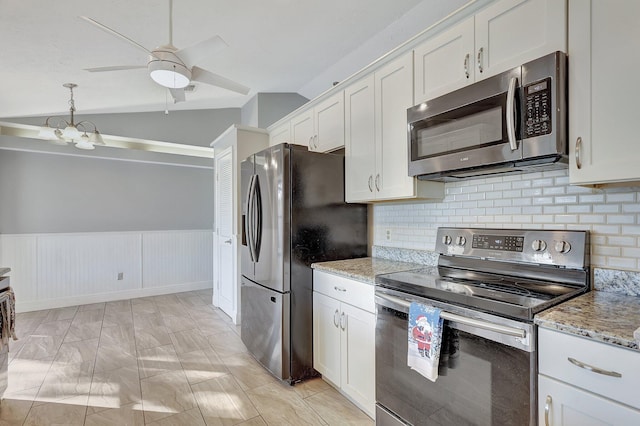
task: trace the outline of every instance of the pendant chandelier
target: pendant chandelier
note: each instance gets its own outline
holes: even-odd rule
[[[73,95],[73,89],[77,87],[77,84],[71,83],[66,83],[62,86],[70,90],[69,110],[70,112],[70,120],[68,121],[63,118],[55,117],[48,117],[38,133],[39,138],[48,140],[55,144],[66,145],[69,143],[74,143],[76,148],[88,150],[93,150],[96,145],[105,145],[101,135],[93,122],[87,120],[76,123],[74,121],[75,105]]]

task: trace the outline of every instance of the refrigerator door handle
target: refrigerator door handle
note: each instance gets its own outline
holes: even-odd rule
[[[254,212],[253,211],[253,188],[256,175],[252,175],[250,179],[249,184],[247,199],[247,211],[245,227],[246,227],[247,244],[249,249],[250,258],[252,262],[255,262],[253,235]]]
[[[262,215],[263,217],[262,208],[262,202],[260,186],[260,182],[258,177],[256,174],[255,179],[254,187],[255,213],[255,219],[256,223],[254,245],[255,262],[258,262],[259,260],[261,248],[262,234]]]

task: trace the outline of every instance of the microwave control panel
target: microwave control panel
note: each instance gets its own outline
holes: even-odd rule
[[[524,117],[525,121],[524,132],[524,138],[530,138],[552,133],[552,124],[551,119],[552,115],[551,96],[551,77],[528,85],[524,87],[524,102],[525,106]]]

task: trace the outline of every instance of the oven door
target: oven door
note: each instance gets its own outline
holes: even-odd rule
[[[522,159],[522,147],[520,141],[521,120],[519,116],[521,71],[520,67],[479,82],[416,106],[408,110],[409,151],[409,175],[436,175],[447,172],[515,162]]]
[[[410,296],[388,289],[376,289],[377,320],[376,325],[376,378],[377,422],[381,425],[394,425],[406,423],[414,425],[536,425],[536,406],[535,377],[536,371],[535,338],[533,325],[493,316],[468,309]],[[446,358],[441,355],[439,377],[433,383],[407,366],[408,330],[408,314],[411,301],[439,307],[445,320],[444,327],[452,331],[452,339],[457,339],[459,350]]]

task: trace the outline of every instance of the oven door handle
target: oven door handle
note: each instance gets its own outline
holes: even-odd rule
[[[440,317],[446,320],[453,321],[462,324],[478,328],[524,339],[526,336],[526,331],[521,329],[500,325],[485,321],[467,317],[443,311],[440,312]],[[376,300],[381,299],[403,307],[403,312],[408,313],[411,303],[401,298],[385,294],[376,294]],[[386,305],[383,302],[382,305]]]

